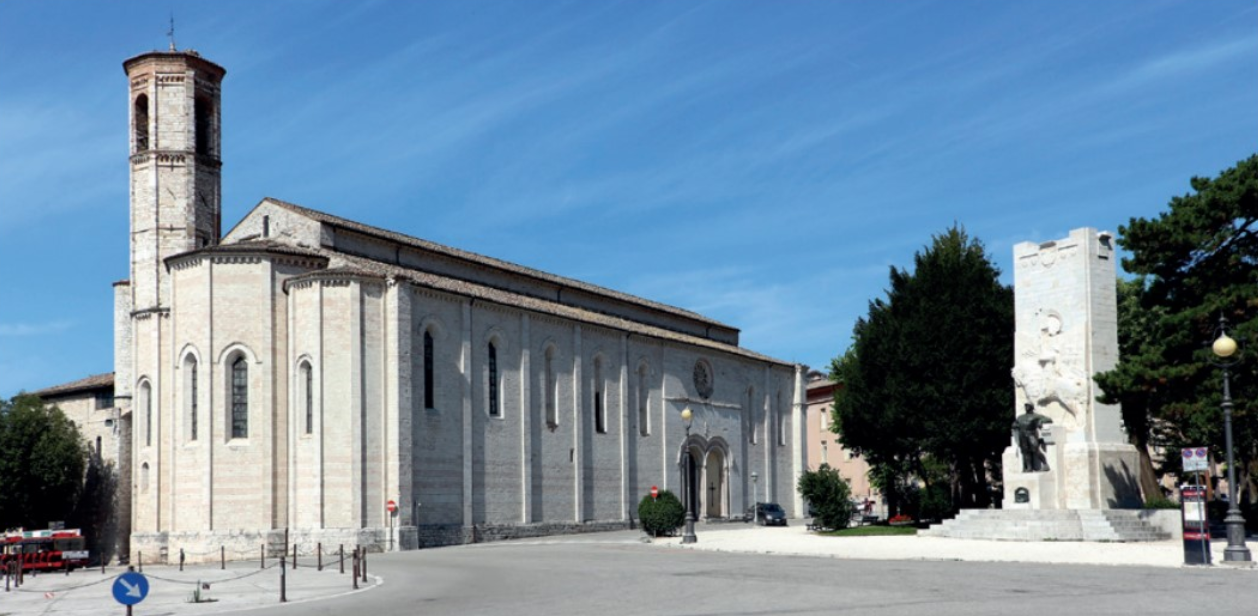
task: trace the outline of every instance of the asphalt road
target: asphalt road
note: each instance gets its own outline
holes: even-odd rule
[[[693,551],[631,543],[626,539],[590,536],[552,541],[495,543],[373,556],[369,571],[384,578],[384,585],[368,592],[286,607],[250,610],[259,616],[304,614],[329,615],[360,614],[364,616],[470,614],[548,615],[677,614],[693,615],[776,614],[928,614],[932,616],[999,614],[1074,616],[1089,614],[1189,614],[1239,607],[1242,614],[1258,606],[1258,589],[1253,572],[1225,569],[950,562],[858,561],[827,558]]]

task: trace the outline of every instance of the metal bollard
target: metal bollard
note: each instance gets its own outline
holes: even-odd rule
[[[286,593],[286,571],[285,562],[286,556],[282,555],[280,559],[281,572],[280,589],[280,602],[282,603],[287,602]]]
[[[180,549],[179,564],[179,572],[183,572],[184,568],[185,558],[185,553],[183,548]]]
[[[298,549],[298,545],[295,543],[293,543],[292,548],[292,569],[295,570],[298,565],[297,561]]]
[[[322,546],[321,542],[317,542],[317,570],[321,572],[323,570],[322,561]]]
[[[143,566],[142,551],[137,551],[137,558],[138,572],[143,574]]]
[[[361,552],[361,566],[362,580],[364,583],[368,581],[367,578],[367,549],[365,546],[360,548]]]
[[[357,549],[354,550],[353,557],[353,570],[352,574],[353,586],[354,590],[358,589],[358,584],[359,566]]]
[[[339,574],[345,574],[344,561],[344,548],[343,544],[340,544],[338,549],[339,559]]]
[[[105,574],[105,570],[107,561],[103,554],[100,557],[101,571],[102,575]]]
[[[260,546],[260,569],[265,569],[265,545]]]
[[[225,546],[220,545],[220,566],[221,570],[225,570]]]

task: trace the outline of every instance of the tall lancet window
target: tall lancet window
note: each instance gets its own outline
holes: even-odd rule
[[[304,388],[305,434],[312,434],[313,430],[313,400],[314,396],[313,385],[313,372],[310,363],[303,362],[301,366],[302,381]]]
[[[544,353],[544,379],[543,388],[545,419],[547,427],[552,430],[558,426],[557,398],[557,381],[554,369],[555,348],[549,346]]]
[[[601,357],[596,357],[594,361],[594,410],[595,430],[599,433],[607,433],[607,427],[604,396],[604,385],[602,375],[602,361]]]
[[[186,376],[188,381],[187,396],[189,431],[189,440],[194,441],[198,440],[198,376],[197,372],[198,364],[195,358],[190,356],[185,364]]]
[[[649,416],[649,386],[648,382],[649,368],[645,363],[639,366],[638,373],[638,391],[637,395],[639,432],[641,436],[648,436],[650,433]]]
[[[435,409],[434,358],[434,340],[431,331],[425,331],[423,338],[423,387],[424,409]]]
[[[149,134],[149,100],[147,94],[141,94],[135,98],[133,116],[134,128],[135,148],[137,152],[148,150],[150,145]]]
[[[213,105],[206,97],[197,97],[194,104],[195,124],[195,145],[196,153],[200,155],[210,155],[211,151],[213,118]]]
[[[141,383],[139,388],[140,400],[140,405],[143,410],[145,442],[145,446],[152,446],[153,419],[152,406],[152,392],[150,383],[146,380]]]
[[[245,356],[239,356],[231,365],[231,438],[248,438],[248,375],[247,362]]]
[[[487,378],[488,408],[488,412],[490,416],[498,417],[501,416],[501,411],[499,397],[499,384],[498,361],[496,345],[491,341],[488,345],[488,374]]]

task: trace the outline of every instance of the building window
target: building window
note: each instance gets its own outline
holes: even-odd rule
[[[756,408],[755,393],[754,387],[749,387],[747,391],[747,397],[746,414],[749,424],[748,437],[751,444],[755,445],[758,441],[757,435],[758,425]]]
[[[152,446],[152,402],[151,387],[148,381],[143,381],[139,387],[140,401],[140,406],[143,410],[144,422],[145,446]]]
[[[607,428],[604,395],[604,385],[602,377],[602,359],[597,357],[594,361],[594,410],[595,430],[599,433],[607,433]]]
[[[781,391],[777,391],[775,410],[777,423],[778,441],[778,445],[786,445],[787,437],[787,413],[784,407],[783,398]]]
[[[645,364],[641,364],[638,370],[638,387],[637,398],[639,431],[641,436],[648,436],[650,433],[649,418],[649,386],[648,382],[649,372],[649,367]]]
[[[150,469],[149,464],[146,462],[142,464],[140,482],[140,491],[143,493],[147,493],[149,489],[149,473]]]
[[[828,415],[827,410],[823,407],[821,410],[819,419],[820,425],[820,430],[824,432],[828,429]]]
[[[133,117],[134,125],[135,147],[137,152],[148,150],[150,145],[149,134],[149,101],[146,94],[141,94],[135,99]]]
[[[543,388],[545,420],[548,428],[554,430],[558,424],[558,417],[556,401],[557,391],[557,382],[554,370],[554,363],[555,351],[553,347],[547,347],[544,356],[544,381]]]
[[[431,409],[435,408],[434,364],[434,340],[431,331],[425,331],[423,337],[423,400],[425,409]]]
[[[113,392],[109,390],[104,391],[98,391],[95,395],[95,409],[99,410],[111,408],[114,406],[114,399]]]
[[[248,376],[247,361],[244,356],[238,356],[231,365],[231,438],[248,438]]]
[[[213,105],[206,97],[197,97],[194,104],[195,124],[195,147],[197,155],[211,155],[211,134],[213,123]]]
[[[189,426],[190,430],[189,437],[191,441],[196,441],[198,437],[198,376],[197,372],[198,364],[195,358],[189,356],[185,362],[186,377],[188,385],[185,393],[187,401]]]
[[[823,440],[820,442],[821,450],[821,454],[822,462],[828,464],[828,452],[827,441]]]
[[[488,399],[488,412],[490,416],[497,417],[501,416],[501,411],[499,401],[499,383],[498,362],[496,345],[491,341],[488,345],[488,373],[487,377],[488,381],[487,385]]]
[[[301,370],[304,388],[305,426],[305,434],[312,434],[313,430],[313,400],[314,396],[313,387],[313,372],[310,363],[303,362],[301,366]]]

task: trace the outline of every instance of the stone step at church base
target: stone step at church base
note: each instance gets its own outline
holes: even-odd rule
[[[1172,539],[1172,534],[1146,521],[1141,510],[975,510],[961,510],[958,516],[919,532],[919,536],[1018,541],[1097,541],[1120,542],[1158,541]]]

